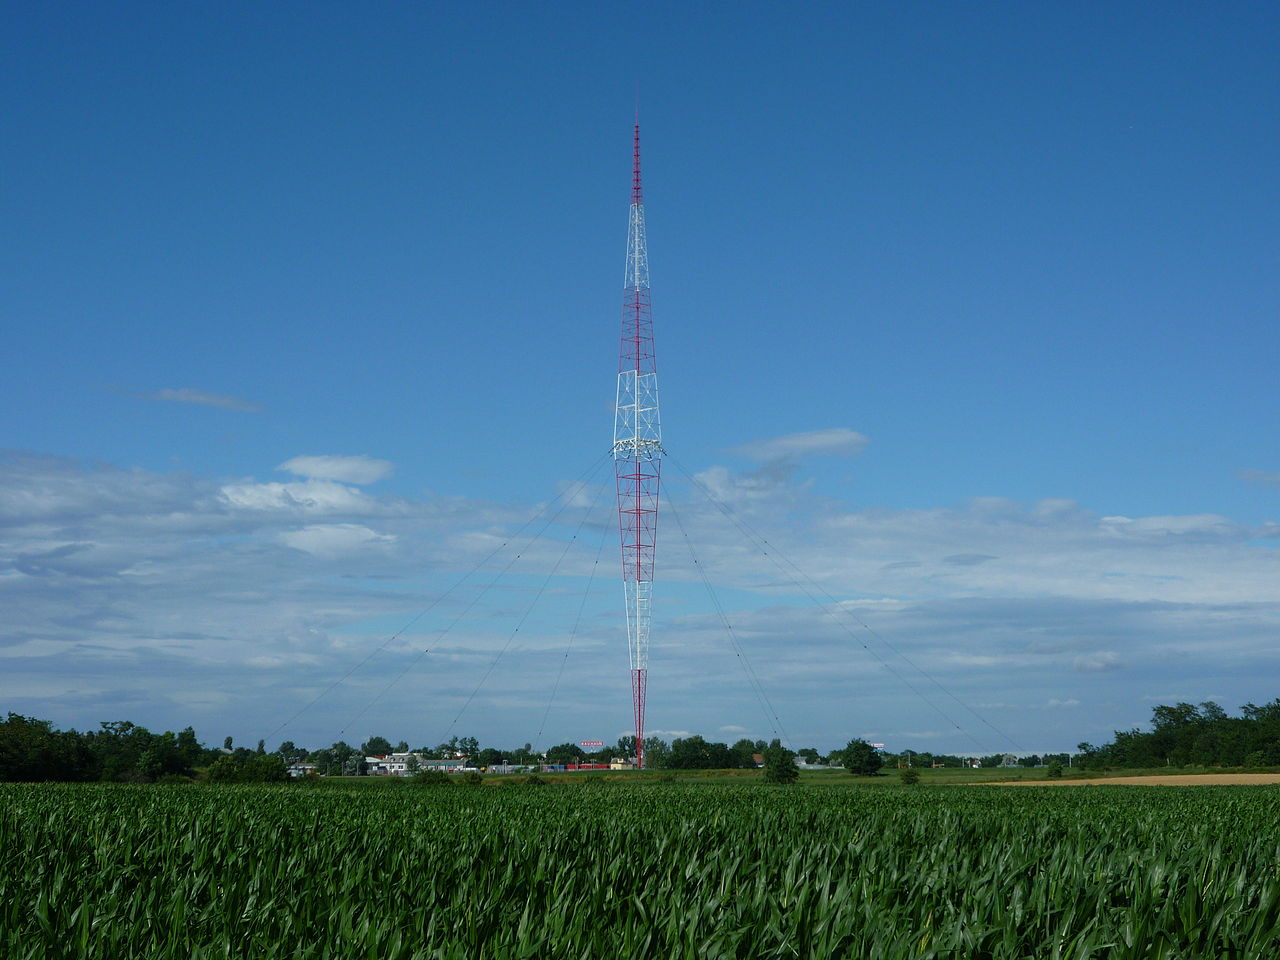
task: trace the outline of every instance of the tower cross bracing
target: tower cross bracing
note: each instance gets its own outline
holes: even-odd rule
[[[632,190],[624,284],[621,337],[612,453],[615,466],[623,579],[638,767],[644,768],[643,747],[661,464],[663,453],[650,297],[649,271],[640,162],[640,130],[638,122],[634,126]]]

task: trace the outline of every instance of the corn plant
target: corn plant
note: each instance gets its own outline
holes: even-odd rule
[[[304,786],[43,785],[0,785],[0,956],[8,958],[376,958],[380,960],[476,960],[480,958],[903,958],[1244,958],[1280,956],[1280,792],[1268,787],[1100,788],[1030,791],[972,787],[875,791],[670,784],[611,784],[609,790],[557,784],[541,789],[349,790]]]

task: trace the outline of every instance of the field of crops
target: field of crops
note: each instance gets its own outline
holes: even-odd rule
[[[0,956],[11,959],[52,957],[149,958],[229,957],[434,958],[903,958],[1280,957],[1280,788],[1083,788],[1067,791],[969,787],[850,790],[643,783],[634,785],[461,787],[340,790],[311,787],[0,785]]]

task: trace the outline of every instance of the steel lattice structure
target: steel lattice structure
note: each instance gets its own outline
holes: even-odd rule
[[[632,195],[631,199],[613,445],[618,506],[623,577],[637,751],[637,767],[644,768],[643,744],[654,566],[660,482],[662,446],[650,297],[649,274],[640,163],[640,129],[637,121],[634,128]]]

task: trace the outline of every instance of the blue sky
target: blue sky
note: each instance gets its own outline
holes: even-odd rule
[[[543,739],[614,738],[628,726],[625,645],[603,473],[581,494],[570,485],[609,447],[634,91],[641,88],[646,194],[666,444],[679,463],[889,643],[871,645],[909,676],[900,649],[948,690],[942,714],[904,685],[746,542],[671,464],[667,490],[791,739],[830,747],[862,734],[894,745],[975,751],[1008,746],[956,699],[1030,749],[1065,748],[1147,720],[1152,702],[1217,699],[1229,708],[1277,696],[1279,458],[1275,399],[1280,15],[1272,5],[814,4],[798,8],[749,3],[730,6],[225,4],[209,9],[55,4],[15,11],[0,45],[4,353],[0,353],[0,646],[3,707],[81,727],[123,717],[158,728],[193,723],[205,739],[261,737],[375,650],[381,651],[281,734],[311,745],[373,733],[433,743],[459,713],[579,525],[581,535],[453,732],[514,744],[542,718],[584,590],[588,602]],[[772,736],[668,513],[663,519],[649,717],[656,730]],[[572,503],[500,583],[480,597],[441,593],[537,509],[568,489]],[[384,649],[386,636],[432,602],[434,610]]]

